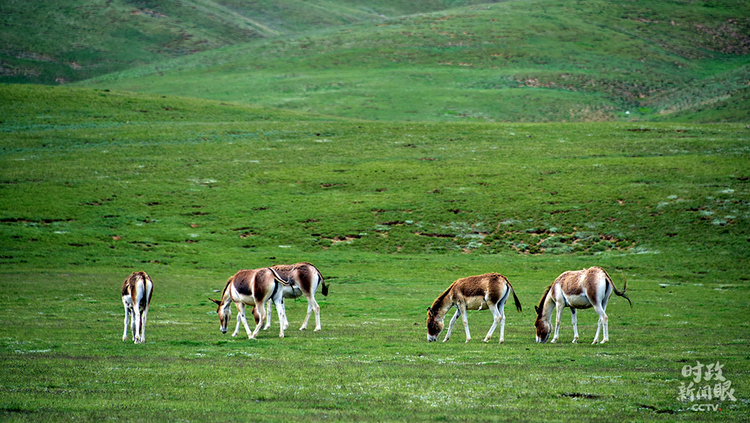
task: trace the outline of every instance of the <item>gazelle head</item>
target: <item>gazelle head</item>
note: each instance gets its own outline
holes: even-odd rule
[[[438,336],[442,331],[444,327],[444,323],[443,318],[439,318],[437,314],[430,308],[428,308],[427,328],[428,332],[428,342],[433,342],[437,340]]]
[[[543,318],[542,314],[542,310],[537,306],[535,306],[537,317],[535,322],[536,332],[536,343],[546,343],[549,337],[552,328],[549,320]]]
[[[209,298],[212,302],[216,303],[218,307],[217,309],[217,313],[219,317],[220,323],[220,330],[223,334],[227,332],[227,327],[231,317],[231,313],[230,302],[227,302],[226,307],[222,306],[222,301]]]

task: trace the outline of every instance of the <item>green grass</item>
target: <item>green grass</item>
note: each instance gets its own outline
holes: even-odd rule
[[[408,14],[425,12],[471,4],[478,1],[424,0],[406,3],[392,0],[351,1],[321,0],[300,2],[295,0],[229,1],[198,0],[187,2],[165,2],[110,0],[40,0],[32,3],[10,0],[0,3],[0,64],[0,82],[63,84],[163,60],[262,38],[277,37],[313,30],[361,22],[379,21]]]
[[[741,124],[649,123],[518,124],[373,122],[338,119],[203,100],[90,90],[25,86],[0,86],[0,361],[0,418],[9,421],[126,420],[263,421],[498,421],[724,421],[745,419],[750,381],[747,331],[748,293],[748,129]],[[285,339],[277,339],[277,325],[254,341],[222,335],[210,300],[236,270],[305,260],[317,264],[330,287],[329,297],[320,296],[323,332],[297,332],[307,307],[303,299],[286,303],[291,326]],[[569,314],[565,312],[560,344],[534,344],[533,309],[544,287],[563,271],[595,265],[606,267],[620,288],[625,276],[633,308],[616,296],[609,305],[611,343],[591,346],[597,320],[592,310],[578,313],[582,344],[573,345]],[[492,271],[506,275],[518,293],[525,312],[507,309],[506,344],[479,342],[491,323],[488,312],[468,315],[474,340],[466,345],[459,327],[449,343],[426,343],[425,309],[456,278]],[[683,365],[721,363],[738,400],[720,402],[721,412],[695,412],[677,398]],[[150,273],[155,287],[145,346],[121,341],[123,311],[118,292],[123,280],[133,269]]]
[[[579,324],[584,344],[568,344],[572,336],[567,313],[559,345],[535,345],[530,310],[543,285],[562,266],[580,267],[593,260],[503,257],[504,266],[497,266],[496,256],[479,258],[434,256],[410,257],[357,256],[355,264],[337,265],[335,255],[313,256],[326,274],[335,275],[330,296],[323,300],[323,331],[319,333],[288,331],[286,339],[278,340],[275,327],[255,341],[220,334],[212,305],[204,298],[223,281],[193,272],[152,272],[156,287],[145,346],[120,341],[122,311],[115,292],[122,274],[110,271],[3,273],[3,287],[13,301],[3,300],[4,341],[0,352],[6,372],[2,378],[4,417],[19,420],[117,419],[260,420],[280,421],[315,420],[373,421],[436,420],[567,420],[577,417],[587,420],[721,420],[739,418],[747,412],[744,393],[748,388],[746,327],[733,324],[736,314],[747,307],[747,285],[721,288],[703,279],[662,288],[663,280],[644,262],[639,275],[629,275],[634,309],[615,298],[609,306],[611,343],[603,346],[588,346],[595,330],[594,312],[580,313]],[[522,314],[508,311],[506,344],[464,343],[460,329],[449,343],[426,343],[423,311],[454,275],[500,268],[507,269],[527,310]],[[676,400],[683,365],[697,361],[724,363],[724,376],[733,382],[739,402],[724,401],[721,413],[700,415]],[[488,314],[472,313],[469,322],[476,338],[490,326]],[[286,305],[293,327],[301,323],[305,303],[298,301]],[[27,309],[33,315],[19,320],[15,313]],[[617,260],[604,259],[596,262],[617,267]],[[47,307],[38,308],[36,298],[44,298]],[[436,266],[460,269],[436,272]]]
[[[361,119],[388,121],[443,121],[534,122],[641,121],[748,122],[748,101],[750,10],[746,2],[733,0],[707,2],[677,1],[644,1],[613,4],[609,1],[563,2],[556,0],[497,2],[434,0],[403,2],[390,0],[242,1],[199,0],[183,3],[66,0],[33,2],[6,1],[0,7],[0,83],[79,84],[97,88],[195,97]]]
[[[99,77],[82,83],[87,86],[224,100],[347,117],[392,121],[497,121],[530,122],[662,120],[676,118],[699,122],[748,121],[747,86],[748,75],[747,26],[748,7],[745,3],[729,1],[710,5],[685,2],[646,2],[613,4],[603,1],[576,3],[547,0],[531,2],[503,2],[407,16],[376,24],[369,22],[236,45]]]
[[[743,251],[745,239],[727,239],[725,234],[747,232],[747,129],[740,125],[710,125],[556,124],[384,124],[338,120],[210,102],[91,91],[36,89],[7,86],[6,123],[14,142],[2,146],[7,157],[3,184],[6,225],[26,234],[13,243],[12,263],[28,252],[55,248],[61,231],[72,245],[108,247],[106,256],[83,254],[88,248],[74,248],[76,260],[116,263],[139,251],[165,262],[186,259],[177,252],[191,244],[232,247],[247,252],[281,245],[305,252],[345,246],[361,251],[414,253],[476,251],[480,253],[629,251],[659,245],[681,246],[690,243],[718,243],[733,253]],[[160,243],[153,238],[154,231],[164,231]],[[519,164],[518,157],[534,157],[533,161]],[[53,258],[66,264],[64,254]]]

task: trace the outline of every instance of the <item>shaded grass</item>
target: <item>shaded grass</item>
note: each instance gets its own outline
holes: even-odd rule
[[[62,84],[162,60],[262,38],[274,37],[360,22],[382,21],[387,17],[445,9],[478,2],[473,0],[457,1],[428,0],[406,3],[392,0],[362,1],[316,1],[300,2],[291,0],[246,2],[199,0],[188,4],[141,1],[40,1],[30,4],[9,0],[0,4],[0,43],[3,47],[0,58],[3,65],[0,82]]]
[[[84,85],[166,94],[178,94],[365,119],[391,121],[493,121],[538,122],[636,120],[667,119],[675,115],[711,121],[747,121],[744,83],[747,79],[747,5],[732,0],[707,6],[686,2],[641,2],[637,4],[602,2],[577,3],[546,1],[540,2],[504,2],[397,18],[377,24],[367,23],[228,47],[84,81]]]

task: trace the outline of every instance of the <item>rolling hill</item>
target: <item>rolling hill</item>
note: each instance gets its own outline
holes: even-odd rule
[[[259,39],[366,21],[378,21],[403,15],[444,9],[450,6],[478,3],[478,1],[425,0],[406,2],[391,0],[363,1],[322,0],[312,1],[286,0],[268,0],[249,2],[238,0],[194,0],[175,2],[163,2],[144,0],[43,0],[31,2],[11,0],[0,3],[0,82],[58,84],[71,82],[166,59]]]
[[[467,120],[533,122],[692,118],[708,121],[740,121],[748,119],[750,66],[747,5],[723,1],[724,7],[708,7],[704,4],[650,2],[613,4],[605,1],[579,3],[544,0],[488,4],[398,18],[382,22],[342,26],[298,36],[265,39],[188,56],[86,81],[82,85],[165,94],[176,94],[374,120],[456,121]]]
[[[481,3],[466,1],[380,2],[348,1],[282,2],[198,1],[173,3],[109,1],[105,2],[40,2],[26,8],[19,2],[6,2],[1,6],[7,30],[0,32],[2,43],[2,81],[56,84],[77,81],[81,86],[195,97],[362,119],[396,121],[502,121],[525,122],[640,120],[672,120],[710,122],[750,120],[750,7],[746,2],[727,0],[708,2],[661,2],[613,3],[608,1],[566,2],[551,0]]]
[[[445,0],[154,1],[150,0],[0,1],[0,320],[0,421],[14,421],[374,421],[745,421],[750,414],[748,344],[750,231],[749,7],[746,1],[640,1],[634,2],[523,0],[492,3]],[[322,309],[322,331],[296,331],[308,307],[305,299],[286,299],[290,328],[282,340],[273,328],[252,340],[217,332],[215,297],[236,270],[305,261],[316,263],[331,294],[316,296]],[[633,302],[612,296],[607,311],[612,338],[603,345],[574,344],[567,311],[559,343],[537,344],[533,325],[543,289],[564,271],[601,265]],[[470,311],[473,340],[458,325],[450,342],[425,342],[425,309],[454,279],[498,271],[509,278],[523,305],[522,314],[508,307],[507,338],[480,342],[492,313]],[[156,283],[145,346],[122,341],[122,280],[133,270],[147,271]],[[599,315],[590,310],[575,316],[582,344],[592,341]],[[704,370],[702,384],[695,380],[685,369]]]

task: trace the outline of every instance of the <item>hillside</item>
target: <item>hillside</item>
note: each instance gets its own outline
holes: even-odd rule
[[[522,122],[657,119],[682,118],[709,121],[742,121],[748,119],[750,67],[750,7],[747,3],[726,1],[707,4],[687,2],[612,3],[607,1],[567,2],[544,0],[491,4],[330,29],[301,36],[261,40],[176,59],[84,82],[89,86],[225,100],[341,116],[380,120],[454,121],[459,120],[514,121]]]
[[[748,220],[747,130],[743,124],[701,125],[606,123],[554,124],[434,123],[400,123],[353,121],[204,100],[73,88],[0,85],[0,168],[0,228],[6,264],[44,259],[62,263],[91,260],[107,266],[148,259],[201,267],[225,261],[237,263],[248,253],[316,253],[330,249],[373,253],[590,254],[717,248],[733,258],[744,255]],[[194,250],[203,252],[199,260],[191,255]]]
[[[0,82],[62,84],[158,61],[253,40],[365,21],[376,21],[408,14],[439,10],[458,5],[471,4],[478,1],[425,0],[410,2],[391,0],[317,0],[307,1],[289,0],[248,2],[239,0],[194,0],[175,2],[164,2],[145,0],[41,0],[33,2],[11,0],[0,2]]]

